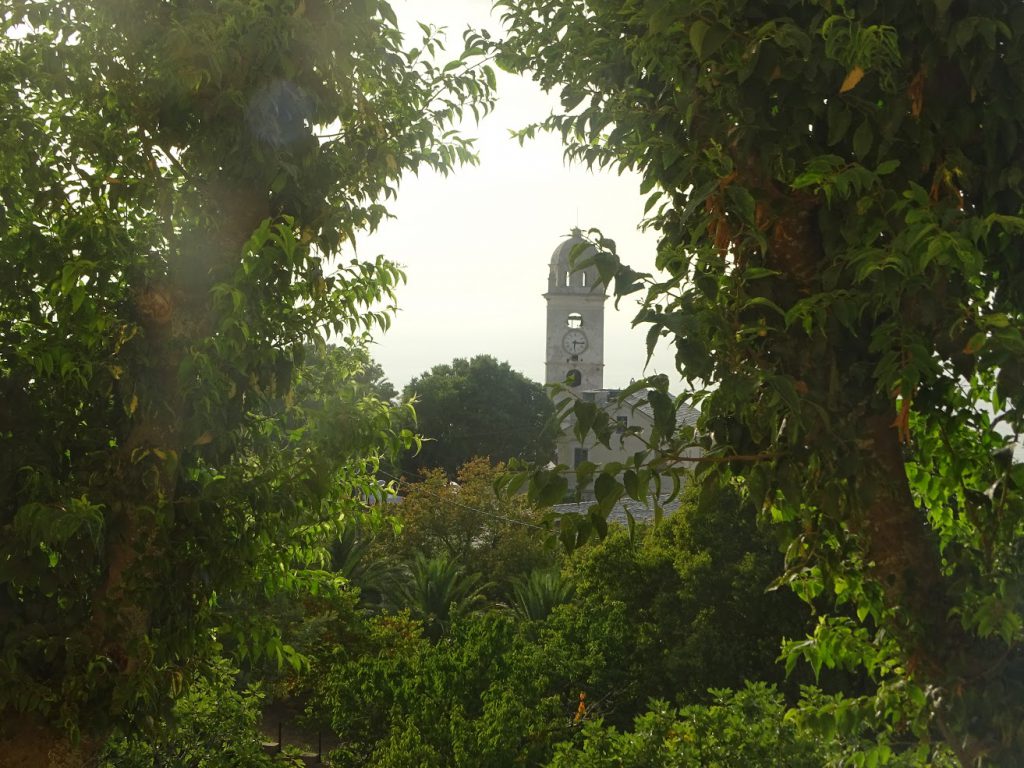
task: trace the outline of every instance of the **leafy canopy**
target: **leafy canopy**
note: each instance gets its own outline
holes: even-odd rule
[[[403,498],[391,510],[401,532],[390,539],[381,537],[383,551],[402,560],[410,560],[417,551],[430,556],[445,556],[503,589],[515,578],[553,563],[552,552],[546,548],[543,514],[530,509],[524,497],[502,498],[495,493],[494,484],[503,475],[504,465],[492,466],[486,459],[476,458],[461,466],[453,482],[442,469],[425,470],[419,482],[402,484],[399,489]]]
[[[875,699],[831,706],[835,726],[866,717],[893,731],[948,742],[964,764],[1014,765],[1024,747],[1024,571],[1019,549],[1024,529],[1024,466],[1013,461],[1012,447],[1024,426],[1024,295],[1021,142],[1024,116],[1024,10],[1019,3],[971,0],[901,3],[802,0],[669,2],[665,0],[499,1],[510,32],[501,47],[503,66],[525,72],[561,96],[561,109],[537,127],[562,132],[570,158],[640,171],[648,198],[648,224],[661,232],[657,276],[639,276],[620,263],[606,240],[599,263],[620,294],[646,290],[637,322],[649,325],[649,346],[664,340],[675,349],[678,368],[697,386],[705,457],[699,474],[705,495],[736,477],[765,518],[779,524],[787,543],[786,581],[808,598],[825,594],[858,617],[855,622],[827,619],[802,648],[819,665],[862,666],[877,685]],[[668,436],[648,455],[656,474],[677,472],[684,438]],[[610,474],[596,484],[604,494],[621,492]]]
[[[506,461],[513,458],[544,464],[554,454],[555,436],[551,421],[554,411],[551,401],[542,386],[489,355],[480,355],[470,359],[458,358],[449,363],[435,366],[409,383],[402,394],[406,400],[415,397],[419,431],[430,441],[424,443],[420,452],[406,461],[409,469],[442,468],[453,477],[458,468],[474,457],[487,457],[494,461]]]
[[[358,349],[369,329],[386,327],[401,271],[383,259],[338,261],[341,247],[378,224],[403,172],[428,167],[444,172],[472,157],[469,142],[447,129],[468,109],[488,110],[490,70],[434,61],[442,46],[435,30],[425,27],[421,46],[405,49],[391,6],[382,0],[221,0],[167,3],[156,0],[15,0],[0,11],[5,34],[0,41],[0,396],[0,708],[4,723],[0,749],[14,764],[43,765],[50,753],[84,761],[126,709],[144,714],[178,690],[219,636],[253,653],[286,654],[272,628],[242,617],[251,590],[298,590],[315,581],[321,543],[347,510],[379,492],[372,476],[380,453],[403,442],[389,404],[347,384],[366,368],[357,358],[335,362],[339,388],[316,400],[315,420],[305,411],[309,401],[292,396],[307,349],[330,331]]]

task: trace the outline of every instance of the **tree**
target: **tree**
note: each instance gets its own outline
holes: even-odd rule
[[[0,50],[0,243],[0,442],[0,712],[0,763],[17,766],[90,764],[109,730],[131,710],[141,721],[187,681],[203,656],[228,635],[241,648],[281,655],[274,631],[245,616],[250,591],[294,589],[315,580],[319,546],[353,502],[379,492],[372,475],[379,452],[399,443],[391,408],[375,398],[334,396],[314,421],[290,395],[307,346],[329,331],[359,343],[367,329],[386,326],[399,270],[384,260],[335,262],[342,246],[379,221],[403,171],[429,166],[444,172],[472,155],[466,140],[444,131],[467,106],[487,110],[490,71],[432,64],[440,40],[426,27],[423,46],[405,52],[391,7],[381,0],[159,2],[21,0],[5,5]],[[357,375],[359,366],[341,365],[342,381]]]
[[[398,393],[381,366],[373,360],[368,351],[361,343],[351,346],[337,346],[329,344],[322,348],[317,345],[310,345],[305,352],[305,363],[307,370],[307,377],[312,385],[328,392],[337,390],[339,386],[351,386],[361,388],[361,392],[370,395],[385,403],[394,401]]]
[[[391,540],[381,537],[387,551],[397,555],[399,560],[408,562],[419,552],[456,561],[470,573],[479,575],[506,594],[513,580],[533,570],[554,564],[554,554],[546,547],[542,513],[531,510],[524,497],[498,498],[493,486],[504,470],[503,465],[491,466],[487,460],[478,458],[469,461],[458,469],[455,482],[451,482],[442,469],[426,470],[420,482],[401,485],[403,500],[392,508],[395,519],[401,523],[401,532]],[[500,593],[492,591],[496,599]]]
[[[570,602],[573,596],[574,585],[560,570],[553,568],[531,570],[528,575],[518,577],[512,581],[513,598],[510,605],[511,611],[521,619],[531,621],[541,621],[547,618],[556,606]]]
[[[481,574],[477,572],[467,572],[460,564],[443,553],[430,557],[418,551],[407,566],[406,578],[398,587],[399,604],[402,608],[407,609],[412,617],[422,622],[425,636],[436,642],[448,630],[455,619],[482,610],[487,600],[483,593],[484,585],[480,585]]]
[[[700,389],[705,455],[697,474],[709,496],[731,476],[739,479],[762,514],[780,526],[788,541],[786,579],[806,595],[824,593],[853,609],[859,621],[827,620],[800,649],[816,666],[862,664],[878,686],[875,701],[863,701],[856,713],[952,746],[963,764],[1014,765],[1024,743],[1024,571],[1019,551],[1024,522],[1024,466],[1013,461],[1013,446],[1024,426],[1024,293],[1021,134],[1024,124],[1024,9],[1016,2],[842,3],[797,1],[684,3],[531,0],[500,3],[511,32],[502,46],[503,64],[561,92],[562,109],[541,126],[563,132],[569,156],[588,163],[636,169],[643,174],[651,225],[661,233],[657,277],[639,275],[619,262],[613,243],[596,232],[598,268],[620,296],[647,288],[638,321],[649,325],[650,344],[664,337],[675,348],[678,367]],[[677,471],[681,438],[667,428],[648,458],[650,476]],[[653,395],[670,417],[672,403],[663,386]],[[619,487],[609,472],[597,486],[606,495]]]
[[[741,765],[753,768],[813,768],[824,765],[829,757],[838,757],[839,749],[820,741],[811,731],[800,729],[786,719],[781,695],[764,684],[750,684],[742,691],[713,690],[714,702],[709,705],[690,705],[674,711],[664,701],[652,700],[650,711],[637,717],[633,733],[620,733],[595,719],[584,726],[582,749],[570,743],[561,743],[548,768],[620,768],[639,768],[654,765],[672,768],[699,765]]]
[[[331,756],[338,765],[380,767],[435,765],[474,767],[481,766],[544,765],[555,744],[578,731],[571,718],[579,688],[567,694],[565,677],[569,672],[565,654],[552,654],[531,636],[532,627],[501,611],[457,618],[443,642],[431,643],[419,635],[416,624],[403,615],[374,617],[368,622],[369,642],[366,653],[356,656],[347,648],[338,648],[329,668],[318,680],[319,694],[316,706],[341,743]]]
[[[565,568],[576,585],[576,599],[567,611],[579,614],[578,624],[596,623],[612,602],[622,605],[621,618],[630,644],[613,666],[620,676],[615,692],[614,724],[626,725],[654,698],[690,702],[704,701],[710,688],[741,688],[746,680],[783,684],[784,669],[776,663],[784,638],[802,638],[813,625],[809,608],[789,591],[769,590],[780,569],[782,558],[773,539],[759,531],[749,505],[742,503],[735,492],[722,493],[714,505],[696,503],[696,494],[688,491],[682,505],[670,517],[637,537],[618,527],[599,543],[575,552]],[[794,699],[798,682],[810,682],[806,674],[801,681],[789,681],[787,693]],[[827,679],[822,686],[846,681]]]
[[[473,457],[489,457],[493,462],[517,458],[545,464],[553,456],[555,435],[550,420],[555,411],[543,387],[487,354],[469,359],[459,358],[450,363],[436,366],[410,382],[403,392],[403,400],[415,397],[419,431],[428,439],[417,454],[406,461],[408,469],[441,467],[453,477],[459,467]]]
[[[336,734],[340,747],[331,757],[345,765],[403,765],[430,762],[448,765],[545,765],[555,752],[582,765],[595,756],[589,737],[607,746],[636,744],[657,754],[686,754],[694,765],[756,757],[763,765],[773,755],[779,764],[814,764],[815,745],[832,743],[803,721],[783,720],[782,697],[764,689],[765,681],[782,680],[782,667],[775,665],[783,635],[802,636],[811,614],[792,592],[763,593],[781,556],[770,543],[757,538],[753,517],[734,493],[722,506],[702,509],[689,502],[658,527],[614,530],[606,539],[582,547],[563,560],[562,569],[535,569],[513,580],[509,607],[480,604],[479,575],[493,576],[490,568],[461,571],[439,537],[423,537],[422,522],[407,518],[401,534],[435,546],[432,558],[417,552],[408,564],[410,578],[394,608],[329,621],[345,630],[345,640],[318,641],[310,711]],[[674,700],[686,713],[666,716],[688,735],[683,740],[648,729],[649,718],[620,739],[610,728],[626,728],[651,707],[651,698]],[[845,736],[829,754],[838,759],[873,732],[866,722],[853,739]],[[743,689],[745,678],[758,680],[756,690],[732,696],[706,688],[730,685]],[[447,483],[437,470],[414,490],[429,500],[432,482]],[[312,618],[307,634],[318,638],[329,625]],[[466,483],[451,493],[455,499],[472,484]],[[458,518],[448,520],[453,531],[462,528]],[[470,541],[477,535],[469,517]]]
[[[155,740],[140,731],[113,739],[107,744],[99,764],[100,768],[158,768],[163,765],[172,765],[181,768],[273,768],[276,761],[262,750],[260,724],[262,692],[252,684],[241,691],[236,683],[237,671],[223,660],[216,660],[205,678],[199,680],[189,691],[175,702],[171,717],[162,723]]]

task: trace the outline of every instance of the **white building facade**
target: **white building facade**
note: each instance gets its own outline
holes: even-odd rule
[[[596,403],[618,427],[607,448],[591,434],[581,443],[573,433],[571,423],[563,423],[563,432],[558,440],[556,462],[572,469],[584,461],[600,464],[624,460],[646,447],[640,438],[625,431],[629,427],[638,427],[643,435],[650,435],[653,419],[644,392],[636,393],[622,402],[618,401],[619,390],[604,388],[604,311],[607,298],[605,286],[599,282],[597,270],[593,265],[575,271],[572,266],[594,255],[593,247],[587,245],[578,229],[574,229],[570,238],[559,245],[552,254],[549,267],[548,290],[544,295],[547,305],[545,360],[545,385],[561,384],[572,396]],[[696,424],[697,411],[683,407],[679,412],[682,423]],[[564,392],[555,394],[556,401],[565,396]],[[569,478],[571,485],[575,477],[570,473]]]

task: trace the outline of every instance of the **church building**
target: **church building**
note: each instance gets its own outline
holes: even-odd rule
[[[592,434],[581,443],[572,432],[571,424],[563,424],[564,430],[557,443],[556,463],[573,468],[585,460],[600,464],[624,460],[646,446],[637,436],[625,434],[626,427],[637,427],[648,435],[654,419],[643,393],[637,393],[618,403],[619,390],[604,388],[604,314],[607,297],[606,286],[599,281],[596,266],[573,270],[571,261],[581,262],[594,254],[593,246],[581,247],[573,261],[572,252],[586,243],[579,229],[573,229],[571,236],[553,251],[550,261],[547,291],[544,295],[547,305],[545,360],[545,384],[563,384],[571,395],[593,402],[606,411],[619,426],[617,435],[612,438],[610,448],[600,444]],[[698,413],[695,409],[684,409],[679,412],[684,423],[695,424]]]

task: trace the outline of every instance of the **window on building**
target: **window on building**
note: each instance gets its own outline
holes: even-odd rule
[[[587,273],[585,272],[581,272],[581,286],[586,288],[587,284]]]
[[[569,287],[571,284],[571,272],[567,271],[565,273],[565,279],[564,286]]]
[[[581,372],[577,369],[573,369],[568,372],[566,379],[568,386],[573,387],[577,387],[581,384],[582,378]]]
[[[578,467],[582,463],[588,461],[588,450],[584,448],[578,447],[574,449],[574,468]]]
[[[583,319],[581,314],[577,312],[573,312],[568,315],[567,320],[567,327],[572,328],[578,328],[582,327],[583,323]]]
[[[617,424],[616,431],[619,434],[624,434],[628,426],[628,417],[624,415],[616,416],[616,420]]]

